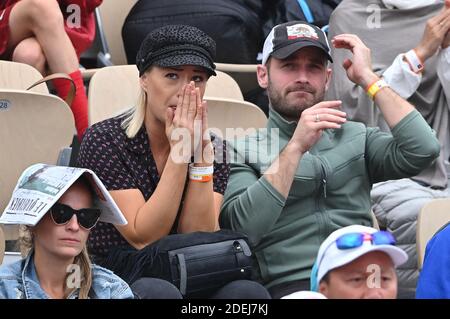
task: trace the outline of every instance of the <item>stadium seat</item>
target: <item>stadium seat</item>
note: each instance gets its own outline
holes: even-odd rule
[[[121,30],[127,16],[131,9],[138,0],[103,0],[102,4],[98,7],[100,14],[100,32],[103,32],[102,37],[106,38],[107,47],[108,47],[112,62],[116,65],[125,65],[127,62],[123,42]]]
[[[34,83],[43,78],[41,74],[36,69],[31,66],[26,64],[8,61],[0,60],[0,88],[17,89],[22,90],[26,89]],[[43,93],[49,93],[47,86],[44,84],[34,87],[31,91]]]
[[[88,104],[89,106],[88,115],[89,125],[91,125],[119,114],[125,110],[135,105],[139,92],[139,82],[138,71],[135,65],[119,65],[117,66],[112,66],[99,69],[92,77],[89,84]]]
[[[67,74],[59,73],[49,75],[44,78],[38,71],[29,65],[20,63],[0,60],[0,88],[24,90],[46,94],[50,94],[47,86],[45,83],[57,78],[64,78],[70,80],[73,85],[73,91],[71,90],[66,98],[65,102],[70,105],[73,99],[75,92],[75,88],[73,82]],[[61,152],[57,165],[69,165],[72,148],[68,147]]]
[[[422,269],[426,246],[428,242],[439,229],[450,221],[450,197],[445,199],[434,199],[423,206],[418,216],[416,232],[416,240],[419,269]]]
[[[0,212],[4,210],[20,175],[30,164],[41,163],[56,164],[61,149],[70,145],[75,131],[74,119],[71,111],[67,104],[57,96],[35,92],[19,90],[0,89]],[[6,240],[13,240],[17,238],[17,228],[4,227]]]
[[[208,81],[204,97],[206,98],[210,97],[213,98],[217,97],[237,100],[244,101],[243,95],[237,82],[229,75],[225,73],[220,71],[216,71],[217,76],[211,76]]]
[[[90,80],[88,101],[89,103],[89,125],[96,123],[119,114],[125,110],[135,105],[138,97],[140,84],[139,83],[138,71],[135,65],[122,65],[106,67],[97,70]],[[216,76],[209,79],[205,93],[205,98],[214,98],[218,97],[238,100],[243,101],[243,97],[238,85],[230,76],[222,72],[218,71]]]
[[[239,86],[235,80],[229,75],[225,73],[220,71],[216,71],[217,76],[211,76],[208,81],[205,92],[205,98],[209,97],[213,98],[217,97],[231,99],[235,100],[244,101],[244,97]]]
[[[244,130],[255,128],[256,129],[266,127],[267,117],[261,109],[255,105],[249,102],[223,98],[205,98],[208,104],[208,116],[209,128],[215,128],[220,130],[223,139],[232,139],[236,137],[241,137],[251,132],[249,131],[245,132]],[[243,131],[235,131],[233,135],[226,135],[226,128],[242,128]]]
[[[4,233],[2,227],[0,227],[0,265],[2,264],[5,251],[5,240]]]
[[[217,70],[224,72],[231,76],[238,84],[241,90],[244,95],[260,87],[257,80],[256,71],[256,64],[236,64],[216,63]]]

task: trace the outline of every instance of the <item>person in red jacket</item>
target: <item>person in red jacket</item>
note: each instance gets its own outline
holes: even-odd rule
[[[102,0],[7,0],[0,2],[0,59],[30,64],[43,74],[60,72],[69,74],[76,86],[76,94],[71,106],[74,117],[78,135],[80,139],[88,125],[87,110],[87,99],[81,74],[79,70],[79,55],[90,46],[95,36],[95,22],[93,12],[95,8],[101,4]],[[59,96],[64,99],[67,95],[71,84],[65,80],[55,80],[54,85]]]

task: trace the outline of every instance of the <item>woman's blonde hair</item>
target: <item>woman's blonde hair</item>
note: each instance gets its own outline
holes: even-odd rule
[[[86,245],[84,246],[81,252],[76,256],[74,260],[74,264],[80,267],[80,289],[78,297],[80,299],[88,299],[90,290],[92,285],[92,276],[91,261],[88,254]],[[19,241],[20,249],[22,256],[27,256],[32,248],[34,247],[34,238],[32,230],[32,227],[24,225],[20,225],[19,232]],[[67,287],[67,276],[66,278],[66,297],[74,290]],[[66,275],[69,276],[70,272]]]
[[[141,88],[137,101],[136,106],[126,111],[123,115],[124,118],[121,124],[121,126],[125,131],[128,138],[134,138],[144,123],[146,106],[147,102],[147,93]]]

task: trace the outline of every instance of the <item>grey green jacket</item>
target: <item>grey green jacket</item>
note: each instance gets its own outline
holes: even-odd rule
[[[301,158],[288,198],[284,198],[262,175],[285,146],[293,134],[297,124],[284,120],[276,111],[270,110],[267,128],[258,131],[254,134],[230,144],[230,154],[231,172],[220,216],[221,227],[241,231],[247,234],[252,244],[257,263],[261,282],[268,287],[285,282],[308,279],[316,255],[322,241],[333,231],[342,227],[354,224],[371,225],[370,213],[371,207],[370,192],[372,183],[415,175],[428,166],[439,156],[440,147],[433,131],[417,111],[410,113],[392,129],[392,134],[382,132],[375,128],[367,128],[362,123],[346,122],[341,129],[326,130],[318,142]]]

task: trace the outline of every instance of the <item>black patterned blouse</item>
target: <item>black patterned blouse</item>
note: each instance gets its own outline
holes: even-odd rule
[[[80,150],[77,166],[90,169],[95,172],[108,190],[139,189],[147,201],[157,187],[160,177],[150,148],[149,138],[144,125],[133,139],[129,139],[121,127],[122,117],[115,117],[95,124],[86,131]],[[99,222],[91,231],[88,242],[89,252],[98,258],[106,257],[111,247],[125,246],[131,247],[112,224]],[[226,161],[226,144],[213,136],[212,139],[216,154],[223,152],[223,163],[214,163],[213,190],[218,193],[224,194],[227,184],[230,170],[229,165]],[[177,219],[172,228],[172,233],[176,232]],[[179,216],[182,207],[180,204]]]

